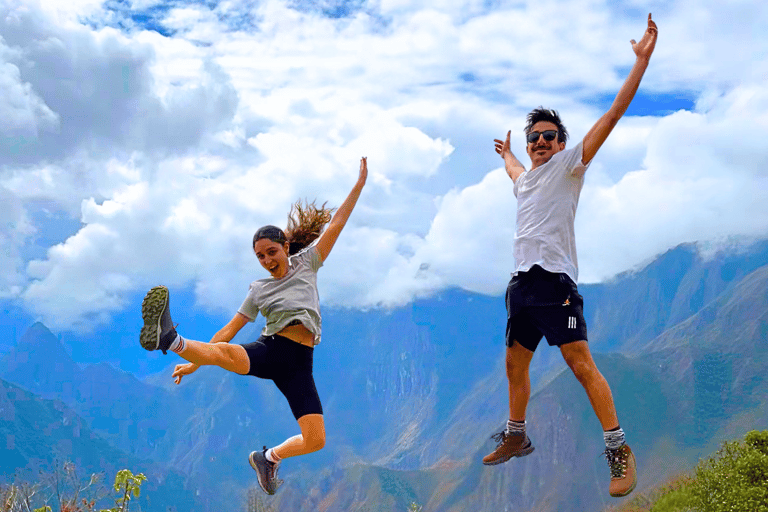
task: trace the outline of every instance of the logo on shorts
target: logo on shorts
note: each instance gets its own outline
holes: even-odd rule
[[[576,317],[570,316],[572,317],[568,317],[568,328],[571,329],[576,329]]]
[[[570,296],[569,296],[562,305],[563,306],[569,306],[570,304]]]

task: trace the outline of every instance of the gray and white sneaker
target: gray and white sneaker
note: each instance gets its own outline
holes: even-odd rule
[[[249,462],[252,467],[257,473],[258,481],[261,488],[269,495],[274,495],[277,489],[282,483],[277,477],[277,471],[280,465],[270,462],[266,457],[266,445],[262,451],[252,451],[249,457]]]
[[[170,315],[169,308],[169,290],[164,286],[156,286],[147,293],[142,303],[142,315],[144,323],[140,333],[140,342],[143,348],[147,350],[161,350],[165,355],[171,344],[176,338],[177,334]]]

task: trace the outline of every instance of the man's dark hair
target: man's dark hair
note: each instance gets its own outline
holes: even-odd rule
[[[542,121],[554,123],[558,130],[558,142],[566,142],[568,137],[568,133],[561,121],[557,111],[546,109],[540,106],[529,113],[527,117],[527,123],[525,129],[525,134],[528,134],[536,123]]]

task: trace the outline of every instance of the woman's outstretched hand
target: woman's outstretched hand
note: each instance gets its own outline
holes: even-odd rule
[[[633,38],[630,42],[635,53],[638,58],[649,59],[654,50],[658,35],[658,29],[656,23],[651,19],[651,15],[649,12],[648,19],[648,26],[640,42],[636,42]]]
[[[177,385],[180,384],[181,380],[184,375],[188,375],[194,373],[199,367],[199,365],[192,363],[188,363],[184,364],[176,365],[172,377]]]
[[[364,185],[367,179],[367,157],[362,157],[361,159],[359,175],[358,182],[359,184]]]

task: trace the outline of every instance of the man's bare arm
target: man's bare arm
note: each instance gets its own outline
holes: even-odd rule
[[[632,69],[617,95],[611,107],[597,122],[586,135],[583,140],[583,150],[582,161],[585,165],[590,162],[627,109],[639,87],[640,83],[656,44],[658,30],[649,13],[647,29],[639,43],[631,39],[631,44],[637,58]]]
[[[511,129],[507,134],[505,142],[494,138],[496,152],[504,159],[506,172],[514,182],[525,170],[523,164],[514,156],[510,150],[510,141]]]

